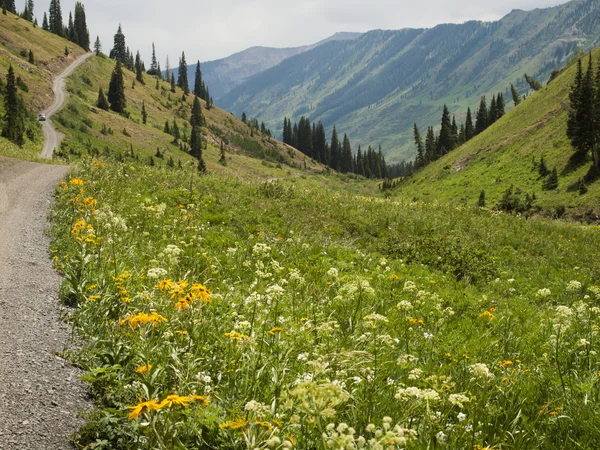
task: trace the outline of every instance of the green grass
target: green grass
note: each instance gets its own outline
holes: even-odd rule
[[[585,215],[597,216],[600,197],[600,181],[589,182],[587,193],[581,196],[576,188],[578,180],[586,176],[591,166],[590,158],[578,165],[571,164],[570,159],[574,153],[566,134],[567,111],[569,103],[568,94],[575,75],[576,66],[572,66],[548,86],[530,97],[483,133],[439,160],[431,164],[403,183],[396,194],[401,198],[425,201],[440,201],[463,205],[475,205],[481,191],[485,190],[488,206],[494,206],[511,185],[525,193],[535,193],[538,206],[547,211],[552,211],[563,206],[567,208],[568,215],[581,218]],[[542,155],[551,171],[555,166],[559,174],[559,188],[554,191],[543,191],[542,186],[543,182],[533,161],[539,162]],[[600,54],[597,50],[594,54],[596,62]]]
[[[537,219],[527,220],[474,208],[412,203],[347,192],[355,180],[326,178],[329,187],[313,178],[258,184],[219,173],[199,178],[193,169],[171,170],[144,166],[127,159],[123,163],[85,158],[71,181],[58,188],[59,200],[53,211],[55,264],[65,275],[60,298],[77,309],[71,320],[87,345],[72,359],[84,369],[97,405],[76,440],[79,448],[293,448],[304,449],[342,448],[341,439],[350,439],[343,423],[371,441],[364,448],[377,448],[378,441],[412,449],[503,448],[595,448],[600,422],[597,384],[600,360],[595,351],[600,323],[597,253],[600,242],[597,228]],[[211,301],[192,295],[187,309],[185,297],[196,282],[211,290]],[[154,317],[156,324],[131,324],[133,318]],[[378,439],[369,424],[390,434]],[[169,404],[169,397],[184,404]]]

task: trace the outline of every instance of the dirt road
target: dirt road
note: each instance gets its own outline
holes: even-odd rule
[[[76,60],[61,74],[54,79],[53,89],[55,96],[54,104],[44,112],[48,120],[42,123],[44,138],[44,147],[40,156],[51,160],[54,150],[58,148],[65,135],[56,131],[53,126],[51,119],[52,116],[61,110],[67,97],[65,90],[65,79],[69,76],[86,60],[94,54],[92,53],[87,53]]]
[[[75,432],[81,422],[77,417],[78,408],[86,407],[85,389],[77,380],[79,373],[57,354],[68,348],[70,341],[70,327],[60,320],[61,312],[57,297],[60,278],[53,269],[48,251],[49,242],[43,231],[47,226],[46,218],[53,189],[69,168],[58,166],[44,165],[0,158],[0,450],[23,450],[72,449],[67,437]]]

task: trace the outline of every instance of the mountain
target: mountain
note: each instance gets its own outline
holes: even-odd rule
[[[212,96],[216,101],[254,75],[277,65],[288,58],[310,50],[331,41],[350,41],[356,39],[362,35],[361,33],[340,32],[315,44],[300,47],[286,48],[252,47],[223,59],[201,63],[202,72],[204,81],[209,87]],[[193,83],[196,68],[196,64],[188,65],[188,79]],[[179,70],[175,70],[176,77]]]
[[[592,170],[591,156],[577,162],[574,151],[566,135],[570,88],[574,81],[578,64],[571,64],[569,68],[540,91],[530,96],[485,131],[462,146],[427,166],[402,182],[395,192],[396,196],[412,201],[451,203],[464,206],[477,204],[480,193],[484,190],[487,207],[493,208],[500,203],[508,189],[512,188],[512,201],[524,203],[527,195],[535,198],[532,210],[540,209],[546,214],[560,216],[564,214],[582,220],[597,221],[600,217],[600,182]],[[548,170],[557,169],[558,177],[558,190],[543,190],[545,178],[540,175],[539,167],[542,156]],[[595,68],[600,60],[600,49],[593,52]],[[584,180],[588,192],[579,192],[579,180]],[[583,68],[587,69],[587,54],[583,59]]]
[[[545,81],[553,69],[562,66],[578,48],[587,49],[595,47],[600,37],[600,0],[578,0],[557,7],[528,11],[515,10],[497,22],[472,21],[462,24],[443,24],[431,29],[405,29],[394,31],[372,31],[355,40],[330,42],[285,60],[277,66],[256,75],[220,99],[218,105],[238,115],[244,111],[250,117],[258,117],[279,135],[285,115],[295,121],[302,115],[309,115],[312,121],[321,120],[328,128],[337,123],[338,132],[348,133],[354,144],[381,145],[390,163],[413,157],[415,152],[412,142],[412,124],[416,121],[420,128],[439,123],[444,102],[462,121],[468,105],[475,109],[481,95],[506,91],[513,82],[523,94],[528,88],[523,79],[524,72]]]

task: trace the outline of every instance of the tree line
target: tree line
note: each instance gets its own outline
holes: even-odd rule
[[[291,119],[284,117],[283,130],[283,142],[295,148],[307,156],[341,173],[352,173],[373,179],[380,179],[400,176],[399,171],[400,165],[388,165],[382,153],[381,145],[377,151],[370,147],[365,151],[358,147],[356,154],[353,153],[350,141],[346,133],[340,141],[335,124],[333,128],[331,138],[328,143],[324,127],[320,121],[312,124],[309,118],[302,116],[297,123],[292,124]]]
[[[42,27],[43,29],[66,39],[88,51],[90,50],[90,38],[84,5],[80,2],[76,2],[74,10],[74,14],[70,12],[67,24],[63,23],[62,9],[60,4],[60,0],[51,0],[48,13],[44,12]],[[26,8],[27,12],[32,19],[33,17],[33,0],[28,0]],[[37,24],[37,20],[33,23]]]

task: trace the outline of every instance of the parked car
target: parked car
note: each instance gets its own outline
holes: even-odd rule
[[[39,114],[38,119],[40,121],[46,121],[46,117],[45,114]]]

